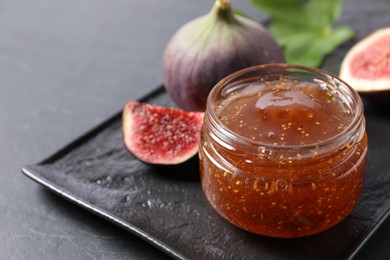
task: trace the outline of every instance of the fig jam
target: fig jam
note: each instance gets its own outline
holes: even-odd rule
[[[209,201],[219,214],[240,228],[262,235],[287,238],[304,236],[320,232],[333,226],[346,217],[357,203],[362,190],[367,152],[367,139],[361,101],[356,92],[333,76],[322,71],[290,65],[269,65],[250,68],[236,73],[219,83],[210,94],[205,115],[205,120],[200,139],[200,163],[202,187]]]

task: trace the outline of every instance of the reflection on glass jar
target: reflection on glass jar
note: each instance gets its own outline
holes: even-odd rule
[[[277,64],[252,67],[235,73],[218,83],[209,96],[200,141],[200,163],[202,187],[211,205],[227,220],[241,228],[259,234],[275,237],[298,237],[313,234],[334,226],[348,215],[357,203],[362,190],[367,154],[367,138],[362,103],[357,93],[350,87],[335,77],[323,71],[294,65]]]

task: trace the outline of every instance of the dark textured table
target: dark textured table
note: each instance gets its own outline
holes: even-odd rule
[[[166,255],[138,238],[49,192],[20,174],[20,166],[40,161],[119,110],[127,99],[137,99],[161,83],[161,58],[166,43],[177,28],[183,23],[208,11],[213,1],[153,0],[69,0],[65,1],[43,0],[0,0],[0,166],[0,259],[167,259]],[[390,26],[390,0],[345,0],[341,22],[350,25],[360,38],[381,27]],[[357,255],[359,259],[390,259],[390,220],[387,220]],[[234,1],[236,6],[258,20],[263,20],[267,17],[250,8],[248,1]],[[337,74],[338,64],[329,67]],[[327,64],[332,64],[332,60],[327,60]]]

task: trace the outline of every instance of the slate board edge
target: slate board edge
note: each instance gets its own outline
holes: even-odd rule
[[[29,169],[29,166],[25,166],[21,168],[23,174],[39,184],[40,184],[47,188],[51,191],[71,202],[93,213],[130,232],[159,249],[171,256],[177,259],[183,260],[187,258],[182,255],[166,245],[162,242],[150,236],[141,230],[131,225],[120,219],[113,216],[109,213],[97,207],[86,202],[74,195],[53,184],[52,183],[33,171]]]
[[[353,258],[357,256],[358,252],[362,249],[365,244],[373,235],[386,220],[390,215],[390,206],[388,205],[387,204],[387,208],[383,213],[378,219],[377,221],[373,223],[373,227],[367,231],[360,241],[352,251],[349,257],[348,256],[348,260],[352,260]]]

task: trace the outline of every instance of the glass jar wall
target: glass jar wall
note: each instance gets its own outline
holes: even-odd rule
[[[346,217],[357,203],[362,190],[367,152],[367,138],[362,103],[357,93],[345,83],[324,71],[298,66],[281,64],[252,67],[235,73],[218,83],[209,95],[201,137],[199,150],[202,187],[209,201],[219,214],[232,223],[241,228],[254,233],[275,237],[298,237],[312,234],[328,229]]]

